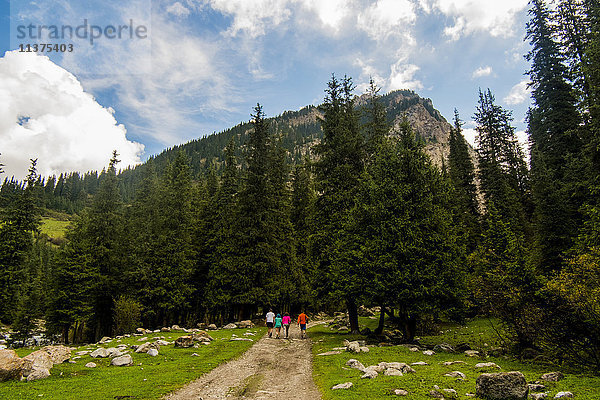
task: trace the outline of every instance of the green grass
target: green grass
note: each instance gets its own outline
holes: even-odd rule
[[[64,237],[67,229],[71,223],[69,220],[60,220],[55,218],[47,217],[42,217],[42,223],[40,229],[41,233],[48,235],[48,237],[57,239]]]
[[[317,354],[342,346],[343,339],[353,340],[365,338],[346,334],[339,334],[324,326],[318,326],[309,330],[309,334],[313,341],[314,371],[315,380],[325,399],[376,399],[399,398],[393,394],[395,389],[404,389],[410,393],[409,399],[432,399],[428,394],[436,384],[442,389],[451,388],[458,392],[458,398],[465,398],[466,393],[475,393],[476,379],[481,372],[497,372],[495,371],[482,371],[475,368],[475,364],[482,362],[493,362],[499,365],[502,371],[521,371],[529,382],[535,382],[544,373],[553,371],[558,369],[533,363],[524,363],[505,357],[470,358],[462,354],[439,353],[433,356],[427,356],[419,352],[411,352],[406,346],[371,347],[368,353],[353,354],[345,352],[339,355],[319,356]],[[468,342],[474,348],[495,346],[497,338],[488,320],[479,319],[469,323],[465,326],[447,325],[442,328],[442,334],[421,337],[421,344],[432,344],[445,343],[456,344]],[[558,391],[572,391],[577,399],[600,400],[600,377],[596,377],[566,373],[566,378],[558,383],[546,383],[547,390],[551,399]],[[362,372],[345,366],[346,361],[352,358],[358,359],[366,366],[375,365],[381,362],[404,362],[409,364],[419,361],[428,362],[428,366],[413,366],[416,374],[407,374],[401,377],[379,375],[376,379],[361,379]],[[463,372],[468,378],[464,381],[458,381],[454,378],[442,376],[446,373],[455,370]],[[352,389],[331,391],[331,386],[345,382],[353,382]],[[376,326],[377,320],[362,318],[361,322],[373,329],[373,320]],[[445,361],[463,361],[467,364],[441,365]]]
[[[265,328],[210,331],[210,335],[215,339],[210,345],[186,349],[176,348],[172,345],[161,347],[157,357],[152,357],[145,354],[137,354],[130,350],[134,364],[128,367],[118,367],[110,366],[110,359],[94,359],[88,355],[83,356],[74,364],[64,363],[53,367],[50,378],[31,382],[10,382],[0,383],[0,399],[7,400],[46,399],[67,400],[84,399],[88,400],[124,398],[135,399],[157,399],[181,387],[221,364],[240,355],[255,343],[247,341],[229,341],[233,332],[240,337],[246,331],[256,332],[255,341],[264,334]],[[136,336],[119,341],[114,340],[102,347],[115,347],[119,344],[141,344]],[[150,339],[157,336],[163,336],[170,342],[185,333],[168,332],[146,335]],[[20,357],[30,353],[34,349],[18,349]],[[91,360],[99,366],[92,369],[83,366]],[[94,349],[95,345],[79,347],[76,351]],[[191,356],[195,352],[200,356]]]

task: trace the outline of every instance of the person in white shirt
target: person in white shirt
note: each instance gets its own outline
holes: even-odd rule
[[[274,323],[275,314],[274,314],[272,309],[270,309],[268,313],[266,315],[266,325],[268,329],[268,337],[271,338],[272,336],[272,334]]]

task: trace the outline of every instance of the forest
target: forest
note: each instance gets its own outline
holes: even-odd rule
[[[543,0],[532,0],[527,27],[532,104],[527,117],[528,155],[518,143],[510,111],[497,104],[491,89],[480,90],[477,98],[475,158],[463,135],[460,113],[455,112],[447,159],[438,168],[424,150],[425,142],[405,118],[399,125],[392,124],[393,116],[409,104],[388,108],[372,80],[365,101],[358,105],[352,78],[332,75],[320,106],[318,124],[305,124],[287,136],[257,103],[249,121],[223,133],[170,149],[139,166],[120,171],[117,151],[104,171],[39,177],[34,159],[24,182],[6,177],[0,191],[0,321],[11,325],[22,339],[29,336],[39,318],[45,320],[48,330],[66,343],[80,343],[130,331],[141,325],[148,328],[203,322],[225,323],[250,318],[270,307],[291,311],[328,312],[347,310],[352,331],[358,331],[358,306],[380,306],[396,323],[407,343],[436,321],[488,316],[499,319],[510,334],[510,345],[515,354],[533,348],[552,359],[600,371],[600,62],[600,6],[597,0],[561,2],[550,10]],[[51,242],[40,231],[42,214],[61,211],[72,215],[72,225],[63,241]],[[309,148],[304,152],[292,151],[300,145]],[[312,106],[295,113],[313,113]],[[382,318],[376,334],[384,328]]]

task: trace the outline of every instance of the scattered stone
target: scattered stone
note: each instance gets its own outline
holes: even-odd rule
[[[411,365],[419,366],[423,366],[430,365],[426,362],[422,361],[418,361],[418,362],[411,363]]]
[[[423,354],[428,356],[432,356],[436,354],[434,351],[430,350],[427,350],[423,351]]]
[[[48,378],[50,376],[50,372],[49,369],[43,368],[36,368],[31,371],[27,376],[27,382],[31,381]]]
[[[49,355],[52,360],[53,364],[60,364],[70,359],[71,355],[71,348],[61,345],[56,346],[44,346],[41,350],[45,351]]]
[[[546,399],[548,396],[548,394],[546,393],[534,393],[536,394],[531,394],[529,395],[531,399],[536,400]]]
[[[207,328],[209,330],[216,330],[218,329],[216,325],[217,324],[209,324]]]
[[[398,396],[407,396],[409,394],[408,391],[401,389],[396,389],[395,391],[394,389],[394,394]]]
[[[420,349],[416,347],[411,347],[410,346],[409,351],[413,352],[417,352],[421,350]]]
[[[75,353],[76,355],[81,356],[86,355],[91,353],[91,351],[87,350],[83,350],[85,351],[79,351]]]
[[[557,382],[563,379],[564,379],[564,374],[560,372],[557,371],[555,372],[546,373],[541,376],[541,380],[547,381],[550,382]]]
[[[523,400],[527,399],[528,391],[527,381],[522,373],[517,371],[502,373],[485,373],[480,375],[476,381],[476,396],[490,400]]]
[[[137,328],[136,331],[136,333],[140,334],[144,334],[145,333],[145,329],[143,328]]]
[[[132,355],[127,354],[126,355],[120,356],[115,358],[111,360],[111,365],[116,366],[129,366],[133,364],[133,360],[131,356]]]
[[[448,395],[452,396],[454,397],[458,395],[458,394],[455,389],[447,388],[449,389],[443,389],[442,391]]]
[[[108,355],[108,357],[118,357],[123,355],[123,351],[122,353],[119,349],[112,347],[114,348],[109,348],[107,349]]]
[[[160,349],[160,345],[156,342],[147,342],[137,347],[138,348],[134,351],[137,353],[148,353],[149,350],[153,349],[158,350]]]
[[[434,389],[429,392],[429,396],[435,398],[444,399],[444,395],[437,390]]]
[[[371,368],[367,368],[364,372],[364,373],[361,377],[361,379],[373,379],[377,377],[378,376],[378,372],[374,369]]]
[[[198,356],[200,355],[196,353],[192,353],[191,356],[199,357]]]
[[[145,336],[140,338],[139,337],[138,341],[147,341],[148,339],[149,338]]]
[[[186,335],[180,337],[176,339],[174,343],[175,347],[188,348],[193,346],[194,342],[192,336]]]
[[[378,364],[385,369],[392,368],[399,370],[405,374],[408,373],[415,373],[416,371],[406,363],[394,362],[386,363],[388,362],[382,362]]]
[[[467,364],[463,361],[445,361],[447,362],[443,362],[442,365],[447,366],[458,364]]]
[[[345,332],[349,331],[349,328],[346,326],[342,326],[338,328],[338,332]]]
[[[473,350],[465,350],[464,353],[466,356],[471,357],[478,357],[480,355],[479,351]]]
[[[353,384],[352,382],[344,382],[346,383],[339,384],[332,387],[331,390],[346,389],[352,388]]]
[[[182,330],[183,329],[178,326],[180,325],[173,325],[171,328],[171,330],[176,330],[174,331],[178,330]]]
[[[170,332],[171,330],[171,328],[167,327],[163,327],[162,329],[161,327],[161,332]]]
[[[90,355],[91,357],[96,358],[107,358],[109,355],[109,353],[107,349],[105,348],[99,348],[90,353]]]
[[[402,371],[395,368],[389,368],[385,369],[384,375],[389,376],[403,376],[403,375]]]
[[[461,379],[466,379],[466,375],[463,373],[459,371],[452,371],[445,374],[444,375],[444,376]]]
[[[237,337],[233,337],[229,340],[232,341],[248,341],[252,342],[255,340],[248,338],[241,338]]]
[[[365,352],[365,353],[370,351],[368,347],[367,346],[364,346],[360,347],[360,352]]]
[[[233,323],[230,323],[226,325],[222,328],[225,329],[236,329],[237,327],[237,325]]]
[[[564,398],[573,398],[574,396],[572,392],[568,392],[568,391],[566,392],[558,392],[554,397],[555,399]]]
[[[327,352],[322,353],[316,355],[320,356],[325,356],[341,354],[341,351],[329,351]]]
[[[93,362],[89,362],[85,364],[85,367],[90,368],[96,368],[97,366],[97,364]]]
[[[166,346],[171,344],[170,342],[163,340],[157,340],[155,343],[160,346]]]
[[[361,371],[364,371],[365,369],[364,365],[359,361],[355,359],[349,359],[345,364],[346,366],[350,366],[351,368],[355,368]]]
[[[242,321],[241,321],[237,324],[239,328],[246,329],[253,328],[254,326],[254,325],[251,320],[244,320]]]
[[[158,356],[159,353],[157,349],[153,348],[152,348],[147,351],[147,353],[148,355],[154,357]]]
[[[455,353],[455,352],[454,348],[450,345],[446,343],[443,343],[436,345],[433,349],[434,352],[438,352]]]
[[[104,344],[109,342],[113,340],[109,337],[103,337],[98,343],[100,344]]]
[[[359,343],[356,341],[352,341],[354,342],[349,342],[349,343],[346,348],[346,351],[353,353],[360,353],[361,351]]]
[[[487,362],[485,363],[479,363],[475,365],[475,368],[484,369],[492,369],[490,368],[498,369],[502,369],[498,365],[492,362]]]
[[[528,387],[530,391],[536,392],[540,392],[546,389],[546,386],[542,384],[536,383],[531,383],[533,384],[528,384]]]

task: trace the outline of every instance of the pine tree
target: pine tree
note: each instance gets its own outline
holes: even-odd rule
[[[462,124],[457,110],[455,110],[454,127],[450,130],[449,146],[448,169],[448,176],[454,189],[454,195],[453,197],[457,223],[459,227],[459,233],[465,243],[469,253],[475,249],[480,231],[479,220],[480,216],[477,195],[477,188],[475,182],[475,169],[469,151],[469,146],[462,133]]]

